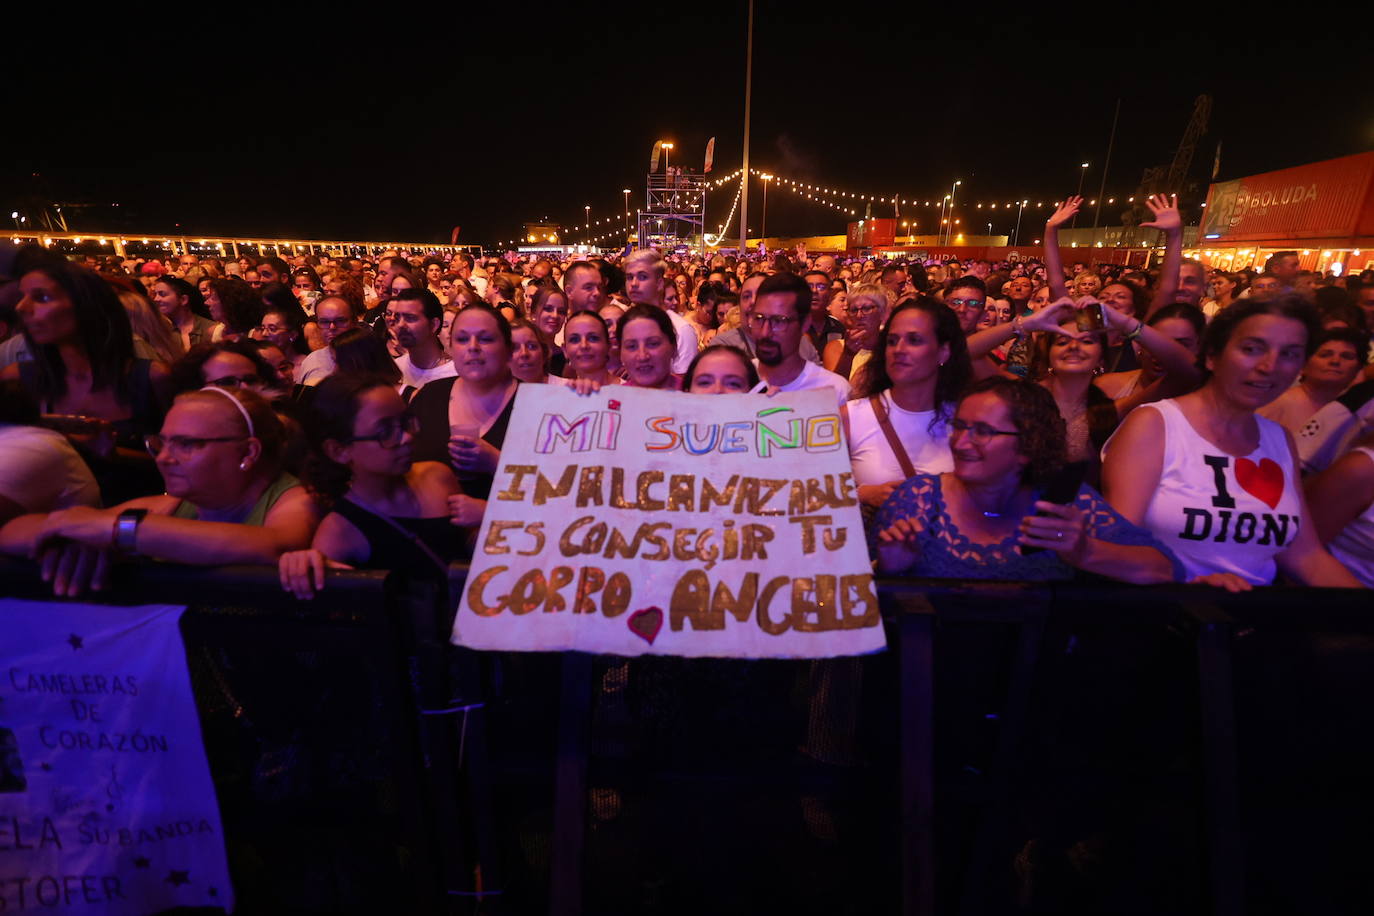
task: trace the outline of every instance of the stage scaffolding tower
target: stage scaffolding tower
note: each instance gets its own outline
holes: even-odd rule
[[[704,245],[704,234],[707,180],[704,174],[673,172],[653,172],[647,175],[645,208],[639,211],[637,225],[638,248],[655,247],[665,252],[684,247],[701,249]]]

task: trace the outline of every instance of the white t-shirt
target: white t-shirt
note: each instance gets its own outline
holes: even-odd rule
[[[837,406],[844,406],[850,395],[851,387],[848,381],[841,376],[809,361],[803,361],[803,369],[792,381],[783,386],[779,386],[778,390],[788,392],[830,387],[837,393]],[[757,358],[754,362],[757,368],[758,364]]]
[[[1164,451],[1160,480],[1145,513],[1144,526],[1182,561],[1188,578],[1219,572],[1230,572],[1256,585],[1273,584],[1277,570],[1275,556],[1295,540],[1300,526],[1308,521],[1301,518],[1300,480],[1282,426],[1258,415],[1260,443],[1251,454],[1239,457],[1226,454],[1198,433],[1173,400],[1165,400],[1139,408],[1159,411],[1164,421]],[[1110,439],[1103,452],[1110,451]]]
[[[90,470],[65,436],[47,428],[17,425],[0,425],[0,494],[23,507],[27,513],[44,513],[75,506],[99,507],[101,502],[100,490]]]
[[[325,346],[308,354],[297,369],[299,383],[308,386],[316,386],[335,371],[336,365],[334,353],[331,347]]]
[[[1328,545],[1329,552],[1353,573],[1367,588],[1374,588],[1374,502],[1355,519],[1346,526]],[[1362,454],[1370,461],[1374,461],[1374,447],[1361,447],[1353,450]]]
[[[428,382],[437,379],[453,377],[457,375],[456,363],[449,359],[445,359],[433,367],[424,369],[415,366],[411,360],[409,353],[403,353],[394,360],[402,375],[404,384],[418,389]]]
[[[904,481],[907,477],[876,417],[870,399],[849,400],[847,407],[849,422],[849,449],[856,484],[860,486],[879,485],[894,481]],[[917,474],[940,474],[953,470],[948,428],[943,421],[932,424],[937,415],[937,411],[907,411],[893,403],[890,391],[884,391],[881,398],[895,432]]]
[[[683,317],[675,312],[664,309],[673,324],[677,337],[677,350],[672,366],[672,372],[680,376],[685,374],[699,349],[699,339],[695,327]]]
[[[1374,431],[1374,382],[1361,382],[1345,392],[1341,397],[1323,407],[1312,416],[1295,435],[1295,442],[1304,475],[1323,471],[1350,450],[1354,443]]]

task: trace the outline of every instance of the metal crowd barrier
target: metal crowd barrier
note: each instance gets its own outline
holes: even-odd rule
[[[469,652],[446,645],[451,614],[441,589],[421,589],[375,573],[331,573],[327,589],[311,603],[282,594],[274,569],[193,569],[156,563],[126,571],[102,603],[187,603],[183,632],[242,911],[511,913],[702,912],[1209,912],[1369,912],[1374,898],[1365,881],[1374,717],[1369,709],[1374,631],[1367,592],[1269,588],[1238,596],[1200,587],[885,580],[879,585],[890,650],[856,660],[756,661]],[[4,594],[45,597],[28,564],[0,563]],[[448,592],[458,595],[467,570],[453,568]]]

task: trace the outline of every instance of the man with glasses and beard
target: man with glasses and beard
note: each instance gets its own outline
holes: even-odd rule
[[[803,279],[794,274],[783,272],[767,278],[759,287],[751,309],[743,315],[755,346],[756,362],[760,377],[770,391],[795,391],[829,387],[836,392],[837,406],[842,406],[850,396],[850,385],[846,379],[803,358],[799,352],[801,343],[805,336],[804,325],[810,313],[812,297],[811,289]]]

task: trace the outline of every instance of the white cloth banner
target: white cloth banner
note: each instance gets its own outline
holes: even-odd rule
[[[169,606],[123,607],[7,600],[0,600],[0,911],[143,914],[179,906],[234,907],[220,820],[177,622],[184,608]]]
[[[885,644],[843,428],[831,389],[775,395],[695,395],[614,385],[586,398],[563,386],[521,385],[453,629],[453,642],[473,648],[507,650],[577,650],[596,653],[736,657],[828,657],[877,651]]]

